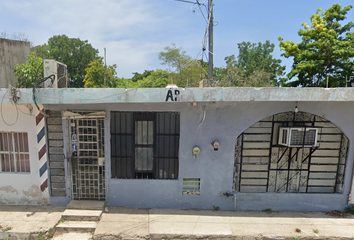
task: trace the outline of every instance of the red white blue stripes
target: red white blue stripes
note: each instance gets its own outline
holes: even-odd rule
[[[42,192],[46,190],[48,186],[48,172],[47,167],[48,169],[47,160],[46,148],[45,127],[45,122],[43,114],[39,112],[36,117],[37,138],[38,151],[39,169],[39,176],[41,181],[41,185],[40,187]]]

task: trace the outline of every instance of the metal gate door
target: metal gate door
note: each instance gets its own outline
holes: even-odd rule
[[[96,118],[82,118],[78,119],[70,119],[70,140],[72,156],[71,158],[72,196],[75,200],[85,199],[96,200],[105,200],[105,177],[104,154],[104,119]]]

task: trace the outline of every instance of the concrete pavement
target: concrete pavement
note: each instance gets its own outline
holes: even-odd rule
[[[55,225],[59,222],[62,213],[66,207],[64,206],[6,206],[0,205],[0,224],[1,228],[0,235],[0,239],[5,239],[5,238],[13,240],[20,239],[30,239],[28,238],[36,239],[38,236],[38,234],[42,235],[51,229],[54,229]]]
[[[201,239],[211,238],[218,239],[295,239],[354,239],[354,216],[339,217],[320,212],[270,212],[248,211],[228,211],[194,210],[154,209],[135,209],[116,207],[109,207],[109,211],[102,214],[93,237],[100,240],[119,239]],[[36,239],[37,235],[54,228],[60,219],[66,207],[50,206],[0,206],[0,239],[7,237],[12,240],[21,239]],[[83,238],[88,239],[89,234]]]
[[[95,232],[95,239],[144,239],[150,238],[155,239],[191,239],[195,238],[204,239],[208,238],[249,239],[348,239],[354,239],[354,216],[349,215],[344,218],[340,218],[321,212],[270,212],[248,211],[228,211],[194,210],[154,209],[133,209],[110,207],[108,213],[103,214]]]

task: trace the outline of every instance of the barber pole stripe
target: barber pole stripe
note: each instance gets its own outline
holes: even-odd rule
[[[38,126],[38,125],[44,117],[44,116],[40,111],[36,117],[36,126]],[[43,112],[44,109],[40,110]]]
[[[48,169],[46,153],[46,143],[45,130],[45,126],[44,115],[40,112],[39,112],[36,117],[37,135],[38,154],[39,166],[39,175],[41,183],[40,187],[42,192],[44,192],[48,187]],[[44,109],[41,110],[44,111]]]
[[[39,144],[41,140],[42,140],[45,135],[45,127],[43,127],[37,135],[37,143]]]

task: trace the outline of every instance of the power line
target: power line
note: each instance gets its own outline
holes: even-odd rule
[[[211,86],[211,82],[213,81],[213,44],[214,46],[213,39],[213,25],[214,27],[213,18],[213,0],[208,0],[208,8],[204,3],[206,0],[202,3],[201,3],[197,0],[194,2],[186,0],[174,0],[176,1],[183,2],[195,5],[198,5],[197,9],[192,11],[194,12],[198,10],[199,9],[203,17],[206,21],[207,23],[207,27],[204,36],[203,41],[203,45],[202,50],[204,54],[206,50],[207,41],[209,43],[208,48],[209,57],[208,58],[208,70],[207,87]],[[201,8],[203,5],[207,11],[208,15],[208,19],[207,20],[205,16],[202,9]]]

